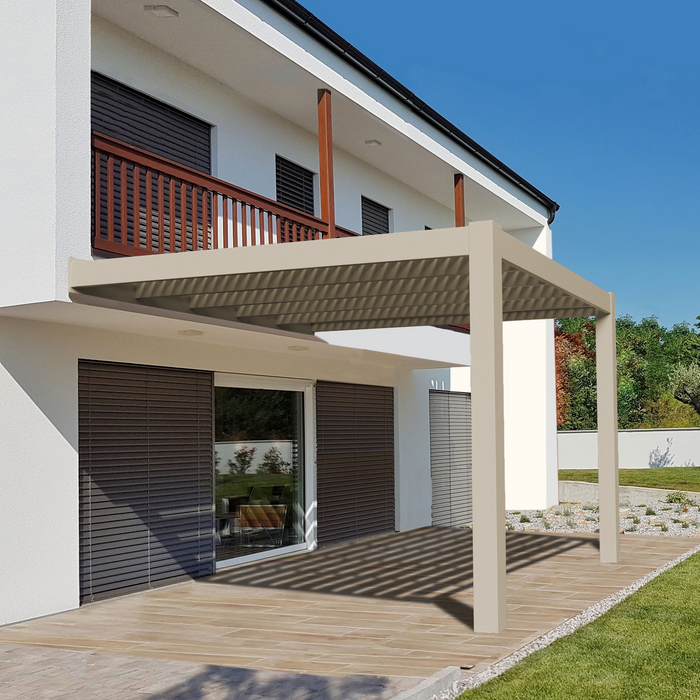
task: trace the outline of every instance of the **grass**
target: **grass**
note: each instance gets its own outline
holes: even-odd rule
[[[459,697],[464,700],[636,700],[643,698],[658,700],[697,700],[700,696],[700,655],[697,650],[700,643],[700,588],[696,585],[700,574],[700,555],[695,555],[653,581],[594,622],[529,657],[501,676]]]
[[[673,489],[683,491],[700,492],[700,467],[666,467],[653,469],[619,469],[619,483],[623,486],[634,486],[665,489]],[[559,470],[559,480],[566,481],[583,481],[591,483],[598,483],[598,470]]]

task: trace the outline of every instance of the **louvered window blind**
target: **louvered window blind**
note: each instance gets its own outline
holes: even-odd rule
[[[80,360],[79,365],[79,426],[80,592],[82,601],[92,601],[214,572],[213,509],[213,380],[210,372]]]
[[[386,207],[365,197],[362,197],[362,235],[373,235],[389,233],[389,214],[390,210]]]
[[[276,197],[279,202],[295,208],[314,216],[314,173],[280,156],[276,156]]]
[[[178,109],[98,73],[93,72],[91,86],[91,114],[92,130],[120,140],[158,155],[207,173],[211,173],[211,125]]]
[[[432,521],[434,526],[447,527],[461,527],[472,523],[472,501],[471,408],[471,394],[463,393],[431,390],[429,396],[430,418],[430,454],[432,489]]]
[[[326,545],[352,539],[395,531],[394,479],[394,411],[393,388],[328,382],[317,382],[317,468],[318,536],[319,545]]]

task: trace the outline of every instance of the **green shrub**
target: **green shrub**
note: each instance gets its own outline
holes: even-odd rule
[[[690,503],[690,501],[686,493],[681,491],[677,491],[668,494],[666,500],[667,503],[680,504],[684,505]]]
[[[572,516],[573,515],[573,511],[568,507],[565,507],[562,512],[563,516],[568,517]]]
[[[545,529],[546,530],[552,529],[551,528],[551,524],[547,521],[545,520],[543,524]]]
[[[684,529],[688,529],[689,527],[689,523],[687,522],[682,522],[682,528]]]
[[[662,526],[661,524],[661,531],[663,532],[667,532],[668,530],[668,529],[667,525],[663,524]]]
[[[632,520],[634,524],[638,524],[640,523],[640,519],[636,515],[634,516],[633,516]]]
[[[651,507],[647,507],[646,509],[646,513],[644,513],[648,516],[652,516],[657,514],[656,513]]]
[[[637,525],[635,524],[633,524],[629,526],[628,527],[626,530],[628,532],[633,532],[637,530]]]
[[[529,517],[523,514],[522,516],[521,514],[520,521],[522,523],[530,523],[531,521]]]
[[[508,531],[512,531],[515,529],[512,523],[511,523],[507,521],[506,524],[506,530]]]
[[[576,523],[575,522],[572,518],[570,518],[566,520],[566,525],[571,528],[574,528]]]

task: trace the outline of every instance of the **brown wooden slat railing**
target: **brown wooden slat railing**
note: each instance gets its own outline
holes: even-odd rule
[[[314,240],[327,237],[328,227],[322,220],[198,171],[103,135],[93,132],[94,192],[93,249],[125,255],[138,255]],[[351,231],[336,226],[336,236],[343,237],[358,235]]]

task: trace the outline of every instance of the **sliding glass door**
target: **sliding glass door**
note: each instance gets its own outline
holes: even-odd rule
[[[261,556],[279,549],[304,543],[305,519],[305,453],[304,428],[305,394],[303,388],[295,390],[246,386],[222,386],[218,376],[215,391],[215,479],[216,563],[234,563],[242,557]],[[235,379],[229,377],[225,384],[236,384]]]

